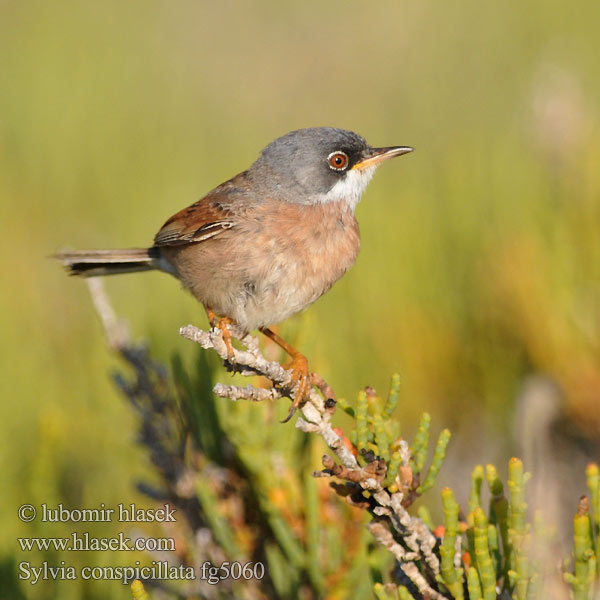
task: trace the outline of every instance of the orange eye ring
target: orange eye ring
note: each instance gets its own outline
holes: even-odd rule
[[[346,153],[342,151],[335,151],[330,154],[327,158],[328,164],[330,168],[336,171],[341,171],[345,170],[349,163],[349,159]]]

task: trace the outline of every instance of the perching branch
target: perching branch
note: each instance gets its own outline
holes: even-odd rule
[[[444,596],[431,587],[415,565],[416,561],[422,560],[428,567],[433,580],[440,574],[439,560],[433,551],[436,543],[435,537],[418,517],[411,516],[403,505],[403,492],[391,493],[382,486],[388,469],[384,459],[374,459],[362,468],[337,432],[330,425],[336,406],[333,391],[324,380],[317,375],[313,375],[312,383],[321,389],[323,396],[311,388],[308,400],[299,407],[303,416],[297,419],[296,427],[307,433],[318,433],[342,464],[338,464],[329,456],[322,457],[325,470],[314,474],[321,477],[338,477],[354,487],[355,493],[346,493],[352,503],[358,504],[363,490],[371,493],[368,504],[370,512],[379,518],[370,525],[370,531],[379,542],[392,551],[401,564],[404,572],[424,596],[436,600],[443,600]],[[235,400],[245,399],[255,401],[280,398],[284,392],[293,397],[295,391],[288,389],[292,382],[291,371],[285,369],[277,362],[268,361],[260,351],[257,339],[232,327],[230,332],[245,346],[245,350],[234,349],[233,361],[228,363],[229,368],[246,376],[262,375],[273,381],[273,387],[268,389],[216,384],[213,390],[218,396]],[[190,325],[180,328],[180,334],[185,338],[200,344],[203,348],[214,350],[223,360],[228,361],[227,349],[220,330],[216,328],[205,331]],[[411,457],[408,446],[403,444],[401,451],[404,466],[408,466]],[[395,530],[409,551],[395,541],[391,530]]]
[[[409,464],[412,459],[408,446],[404,441],[400,446],[401,465],[396,478],[396,491],[392,492],[384,484],[389,467],[385,459],[365,454],[366,464],[361,467],[355,455],[355,448],[332,427],[331,421],[336,409],[336,397],[332,388],[318,374],[313,374],[311,382],[318,390],[312,387],[306,401],[299,406],[302,416],[297,419],[296,426],[302,432],[319,434],[338,460],[339,464],[330,456],[323,456],[324,470],[315,472],[314,476],[336,478],[345,483],[332,484],[333,488],[353,505],[366,508],[375,518],[368,528],[377,541],[390,550],[398,561],[403,571],[423,596],[435,600],[447,598],[432,587],[440,573],[439,560],[433,551],[437,540],[420,518],[410,516],[405,507],[412,502],[401,473],[407,470],[412,472]],[[221,331],[215,327],[207,332],[189,324],[179,330],[183,337],[217,353],[229,369],[245,376],[264,376],[272,382],[271,388],[243,387],[217,383],[212,390],[217,396],[234,400],[262,401],[279,399],[286,395],[293,399],[296,392],[291,370],[286,370],[277,362],[267,360],[260,350],[256,337],[244,333],[231,324],[230,333],[240,341],[244,349],[234,348],[233,360],[229,360],[228,353]],[[147,366],[145,362],[136,358],[139,350],[132,342],[126,325],[116,317],[100,280],[90,278],[89,285],[95,307],[102,321],[109,346],[120,353],[143,377]],[[165,475],[170,482],[170,494],[179,496],[180,481],[190,474],[184,466],[179,451],[176,460],[166,468]],[[166,465],[165,457],[172,454],[161,447],[164,440],[151,439],[148,446],[154,448],[155,462]],[[427,567],[423,573],[418,567],[418,562]],[[143,429],[151,433],[155,430],[149,426]],[[135,403],[135,392],[129,398]],[[177,501],[181,502],[185,499],[178,496]]]
[[[247,399],[258,401],[266,399],[274,399],[282,396],[282,391],[289,393],[292,382],[292,372],[283,368],[278,362],[268,361],[260,351],[257,338],[250,335],[245,335],[234,326],[229,326],[233,336],[238,338],[247,350],[234,349],[233,361],[229,362],[229,368],[246,376],[262,375],[271,380],[274,387],[266,390],[249,386],[245,387],[216,385],[213,391],[219,396],[234,400]],[[358,464],[353,454],[347,449],[339,435],[332,429],[331,420],[335,407],[335,403],[328,402],[312,388],[308,400],[300,407],[303,417],[297,420],[296,427],[305,432],[319,433],[344,466],[353,469],[359,469]],[[200,344],[203,348],[214,350],[223,360],[228,361],[227,349],[220,330],[216,328],[204,331],[192,325],[180,328],[180,334],[185,338]],[[317,377],[316,382],[321,383],[322,379]],[[292,397],[295,392],[291,390]]]

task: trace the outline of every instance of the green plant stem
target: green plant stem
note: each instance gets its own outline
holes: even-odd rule
[[[411,450],[414,465],[413,468],[415,473],[420,473],[423,469],[426,461],[429,442],[431,416],[427,413],[423,413],[420,419]]]
[[[455,567],[454,562],[454,558],[456,551],[456,542],[458,534],[458,526],[459,506],[451,489],[446,487],[441,492],[444,516],[445,534],[440,548],[441,566],[441,573],[444,584],[452,595],[457,600],[462,600],[464,596],[463,589],[463,569]]]
[[[440,434],[437,442],[436,447],[432,461],[425,478],[422,484],[418,487],[417,492],[422,494],[433,486],[435,482],[444,460],[447,446],[450,440],[451,435],[449,429],[444,429]]]
[[[496,581],[494,569],[489,551],[488,536],[488,521],[481,507],[477,507],[474,512],[474,530],[475,562],[482,586],[483,600],[496,600]]]

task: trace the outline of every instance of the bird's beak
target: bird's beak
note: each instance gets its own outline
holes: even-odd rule
[[[359,170],[376,165],[388,159],[405,154],[409,153],[413,151],[413,147],[395,146],[394,147],[372,148],[367,149],[360,161],[354,164],[353,169]]]

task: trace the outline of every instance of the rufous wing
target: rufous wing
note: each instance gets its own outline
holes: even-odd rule
[[[162,227],[156,235],[154,239],[155,246],[174,246],[203,241],[217,235],[234,226],[235,222],[229,203],[220,201],[220,193],[212,193],[197,202],[173,215]]]

